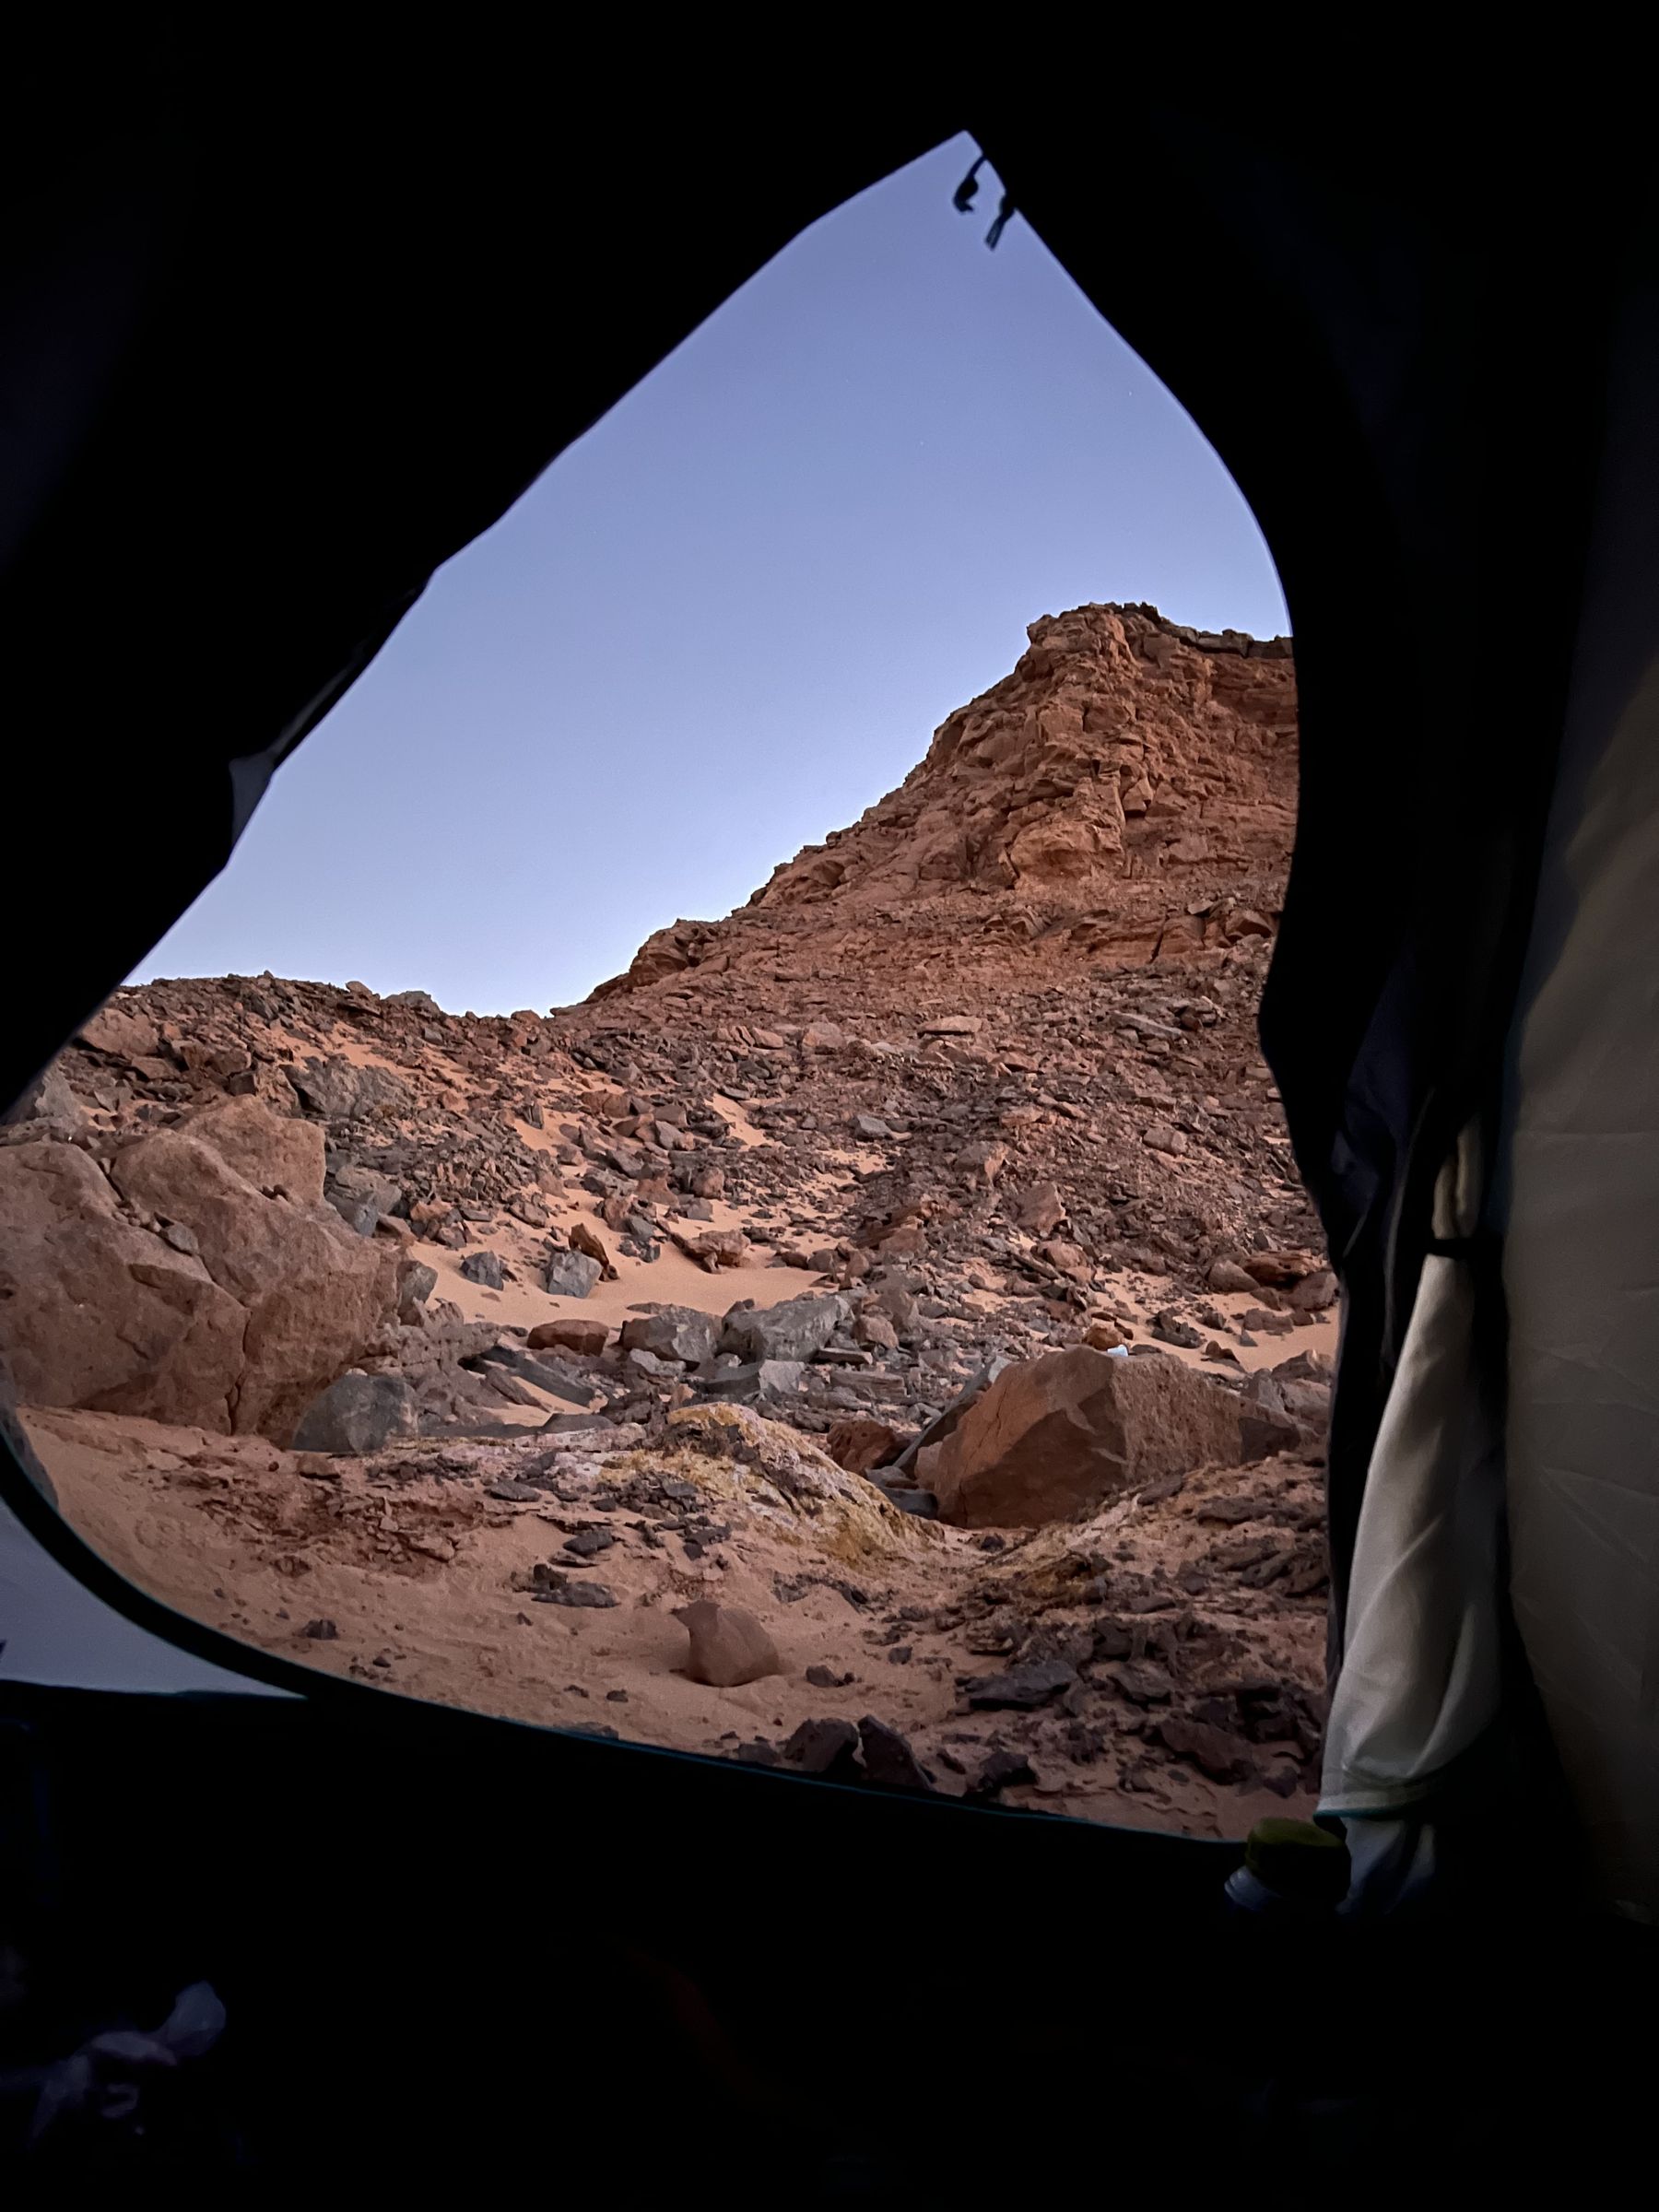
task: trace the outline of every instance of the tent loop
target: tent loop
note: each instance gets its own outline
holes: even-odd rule
[[[957,211],[965,213],[970,211],[978,191],[978,173],[988,157],[982,153],[975,160],[953,194],[953,205]]]
[[[1018,212],[1011,193],[1005,192],[1000,202],[998,212],[985,241],[988,249],[994,251],[1006,226]]]

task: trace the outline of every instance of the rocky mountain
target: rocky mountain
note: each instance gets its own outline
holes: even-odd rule
[[[1253,1029],[1294,823],[1297,715],[1288,642],[1187,631],[1146,607],[1086,607],[1038,622],[1011,676],[943,723],[917,770],[857,823],[799,855],[724,921],[675,923],[581,1006],[500,1018],[444,1013],[427,995],[233,976],[118,993],[0,1141],[0,1354],[66,1506],[136,1575],[198,1612],[237,1590],[238,1631],[410,1688],[568,1724],[602,1681],[624,1733],[900,1783],[1226,1827],[1253,1792],[1304,1794],[1313,1748],[1324,1570],[1317,1484],[1333,1295]],[[557,1608],[556,1658],[524,1656],[525,1601]],[[390,1623],[421,1616],[423,1647],[399,1656]],[[296,1576],[331,1601],[301,1622]]]

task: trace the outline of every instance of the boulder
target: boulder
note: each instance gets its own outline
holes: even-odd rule
[[[480,1250],[466,1254],[460,1263],[459,1272],[467,1281],[499,1291],[503,1286],[503,1262],[499,1254],[490,1250]]]
[[[546,1288],[550,1295],[581,1299],[588,1297],[602,1274],[601,1263],[589,1255],[557,1247],[548,1253],[546,1267]]]
[[[400,1376],[347,1372],[321,1393],[303,1412],[293,1433],[292,1449],[338,1455],[367,1456],[394,1441],[418,1433],[418,1404],[411,1385]]]
[[[245,1096],[218,1100],[191,1115],[182,1126],[191,1136],[212,1147],[240,1177],[268,1195],[282,1195],[300,1206],[315,1207],[323,1202],[324,1187],[324,1135],[321,1125],[277,1112],[258,1097]]]
[[[1311,1312],[1325,1311],[1335,1301],[1337,1291],[1337,1279],[1333,1270],[1322,1269],[1306,1277],[1288,1293],[1288,1303],[1295,1310]]]
[[[698,1366],[713,1358],[722,1325],[714,1317],[691,1307],[665,1304],[650,1314],[632,1317],[622,1327],[620,1340],[623,1350],[643,1349],[689,1366]]]
[[[738,1307],[727,1314],[720,1339],[720,1350],[733,1352],[746,1361],[805,1361],[822,1348],[851,1312],[847,1301],[838,1295],[810,1296],[809,1294],[766,1308]]]
[[[112,1001],[92,1017],[79,1033],[79,1042],[110,1058],[127,1064],[157,1054],[159,1041],[155,1022]]]
[[[395,1307],[395,1265],[390,1250],[355,1239],[331,1213],[265,1195],[212,1145],[182,1128],[146,1135],[115,1154],[107,1177],[85,1153],[65,1143],[29,1143],[0,1148],[0,1353],[24,1402],[84,1406],[217,1430],[262,1433],[285,1443],[303,1406],[382,1335]]]
[[[916,1477],[937,1496],[941,1517],[964,1526],[1039,1525],[1089,1511],[1143,1482],[1210,1464],[1235,1465],[1240,1457],[1239,1403],[1224,1387],[1164,1354],[1124,1359],[1079,1345],[1007,1368],[978,1397],[942,1442],[927,1446],[917,1458]]]
[[[241,1368],[245,1309],[216,1283],[198,1256],[177,1253],[161,1239],[124,1218],[107,1179],[88,1154],[67,1144],[42,1142],[0,1147],[0,1362],[24,1404],[88,1407],[229,1432]]]
[[[527,1345],[531,1350],[559,1348],[588,1356],[603,1354],[610,1335],[609,1325],[600,1322],[571,1317],[538,1324],[529,1331]]]
[[[1018,1227],[1038,1237],[1047,1237],[1066,1217],[1065,1205],[1055,1183],[1049,1182],[1034,1185],[1020,1197],[1014,1216]]]
[[[903,1447],[903,1439],[888,1424],[866,1416],[856,1416],[837,1422],[830,1430],[825,1442],[830,1457],[849,1473],[861,1474],[896,1460]]]
[[[676,1609],[673,1617],[686,1625],[689,1640],[689,1652],[684,1671],[691,1680],[717,1687],[735,1687],[784,1671],[775,1642],[753,1615],[740,1608],[724,1606],[704,1598]]]
[[[1255,1279],[1237,1261],[1223,1257],[1213,1262],[1207,1273],[1207,1286],[1213,1291],[1220,1293],[1241,1293],[1255,1297],[1259,1287]]]

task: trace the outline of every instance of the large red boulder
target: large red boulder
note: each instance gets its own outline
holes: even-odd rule
[[[935,1494],[942,1518],[964,1526],[1039,1525],[1091,1511],[1136,1485],[1209,1464],[1232,1465],[1240,1461],[1240,1403],[1228,1390],[1171,1357],[1151,1354],[1125,1359],[1081,1345],[1006,1368],[979,1397],[947,1438],[918,1454],[917,1480]]]

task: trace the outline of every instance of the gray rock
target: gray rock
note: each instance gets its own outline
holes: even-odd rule
[[[441,1015],[442,1009],[429,994],[421,989],[411,989],[388,995],[384,1003],[389,1006],[406,1006],[432,1015]]]
[[[534,1594],[535,1601],[571,1607],[605,1608],[616,1606],[618,1601],[613,1593],[600,1583],[572,1583],[536,1591]]]
[[[932,1787],[907,1739],[890,1725],[869,1714],[859,1722],[859,1733],[868,1781],[879,1787],[927,1791]]]
[[[588,1297],[602,1273],[601,1263],[588,1255],[559,1248],[548,1253],[546,1272],[546,1287],[550,1295],[582,1299]]]
[[[407,1086],[390,1070],[378,1067],[358,1067],[343,1057],[332,1056],[324,1059],[311,1058],[300,1067],[288,1066],[288,1077],[305,1107],[330,1121],[381,1118],[406,1111],[415,1103]]]
[[[4,1119],[7,1124],[30,1120],[46,1122],[65,1129],[82,1127],[88,1119],[62,1068],[54,1064],[40,1076]]]
[[[1061,1660],[1030,1662],[997,1674],[969,1678],[962,1687],[971,1706],[983,1710],[1036,1710],[1077,1682],[1076,1668]]]
[[[397,1301],[400,1309],[419,1307],[429,1299],[438,1281],[436,1271],[427,1264],[412,1260],[399,1262],[397,1272]]]
[[[466,1279],[480,1286],[498,1290],[503,1286],[503,1262],[499,1254],[490,1250],[480,1250],[469,1253],[461,1261],[459,1272]]]
[[[847,1720],[812,1717],[801,1722],[783,1747],[783,1758],[807,1774],[829,1775],[838,1779],[855,1778],[860,1740],[858,1730]]]
[[[366,1237],[373,1234],[380,1220],[401,1204],[403,1194],[400,1186],[390,1179],[364,1167],[347,1165],[338,1168],[329,1176],[324,1194],[328,1202],[354,1231]]]
[[[486,1363],[509,1369],[536,1388],[585,1410],[594,1391],[589,1379],[537,1359],[517,1345],[504,1344],[486,1348],[479,1356]]]
[[[711,1315],[686,1306],[667,1305],[650,1314],[632,1317],[621,1328],[620,1344],[625,1351],[639,1349],[691,1366],[700,1365],[713,1358],[722,1325]]]
[[[756,1362],[808,1360],[824,1347],[850,1315],[848,1301],[837,1295],[802,1296],[768,1308],[734,1309],[726,1317],[720,1341],[720,1348]]]
[[[1200,1331],[1171,1310],[1162,1310],[1153,1315],[1149,1324],[1149,1333],[1156,1339],[1179,1347],[1194,1349],[1200,1348],[1206,1341]]]
[[[767,1359],[759,1363],[757,1375],[758,1394],[764,1401],[781,1401],[798,1397],[805,1389],[807,1372],[806,1365],[800,1360]]]
[[[418,1428],[418,1407],[414,1391],[403,1378],[394,1375],[368,1375],[353,1371],[339,1378],[311,1403],[300,1419],[292,1439],[293,1450],[364,1456],[396,1440],[416,1435]]]

